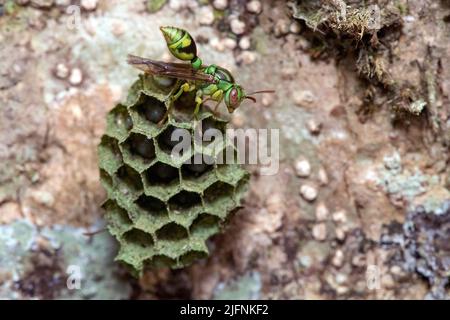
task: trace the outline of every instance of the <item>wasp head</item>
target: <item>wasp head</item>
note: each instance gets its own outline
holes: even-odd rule
[[[246,98],[245,94],[241,86],[238,85],[234,85],[228,89],[225,93],[225,98],[224,96],[225,103],[229,112],[231,113],[240,106],[241,102]]]

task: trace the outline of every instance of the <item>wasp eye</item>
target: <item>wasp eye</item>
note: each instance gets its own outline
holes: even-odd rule
[[[233,88],[230,93],[230,101],[231,105],[235,105],[239,103],[238,90],[235,88]]]

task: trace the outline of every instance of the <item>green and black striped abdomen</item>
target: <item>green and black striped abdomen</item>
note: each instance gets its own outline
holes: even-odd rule
[[[161,30],[164,36],[167,43],[169,49],[172,54],[177,58],[184,61],[190,61],[194,63],[197,57],[197,50],[195,42],[191,35],[185,30],[179,28],[173,27],[161,27]]]

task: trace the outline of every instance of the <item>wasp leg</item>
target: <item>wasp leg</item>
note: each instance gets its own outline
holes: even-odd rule
[[[213,111],[214,115],[218,116],[216,115],[218,114],[217,110],[219,106],[223,99],[223,90],[219,90],[215,92],[211,97],[213,100],[217,101],[217,103],[214,108]]]
[[[167,110],[163,118],[158,122],[158,126],[162,126],[168,117],[168,115],[169,115],[174,102],[175,101],[180,97],[182,93],[187,92],[193,91],[195,88],[195,84],[191,84],[187,82],[180,86],[180,87],[176,94],[172,96],[171,101]]]
[[[202,100],[203,92],[202,90],[198,90],[196,94],[195,100],[196,104],[194,111],[194,118],[197,119],[197,116],[199,112],[200,108],[200,105],[204,102],[203,98]]]
[[[186,92],[190,92],[196,89],[195,84],[191,84],[188,82],[187,82],[180,86],[180,87],[178,91],[174,96],[173,94],[172,100],[174,101],[178,99],[181,95],[182,93]]]
[[[194,117],[198,117],[197,116],[199,112],[200,106],[202,104],[203,100],[200,96],[196,96],[195,101],[196,102],[196,106],[194,112]]]

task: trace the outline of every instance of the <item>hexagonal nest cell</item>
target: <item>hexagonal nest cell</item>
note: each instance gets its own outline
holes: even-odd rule
[[[177,194],[172,197],[169,201],[169,207],[171,211],[182,211],[202,204],[202,200],[200,194],[194,192],[183,190]]]
[[[117,174],[115,175],[116,181],[114,183],[120,193],[121,194],[132,198],[136,198],[143,190],[143,186],[141,178],[138,172],[129,166],[128,165],[124,165],[117,170]]]
[[[206,148],[195,148],[186,153],[180,158],[173,157],[171,153],[179,141],[171,141],[172,134],[180,130],[193,136],[202,124],[202,132],[210,128],[215,128],[222,132],[226,130],[226,121],[217,117],[202,107],[198,117],[199,122],[194,121],[192,114],[195,106],[192,98],[188,95],[177,100],[167,118],[164,117],[174,93],[179,87],[181,81],[168,81],[147,76],[142,76],[131,86],[126,102],[119,104],[108,113],[106,131],[98,147],[99,159],[100,179],[107,192],[108,199],[103,206],[109,231],[118,241],[120,245],[119,253],[116,259],[124,263],[134,275],[140,276],[145,268],[164,267],[179,268],[184,267],[208,255],[206,242],[210,237],[219,232],[226,219],[239,205],[246,192],[248,181],[248,173],[239,165],[220,164],[215,153],[208,153]],[[204,159],[200,163],[194,159]]]
[[[152,236],[138,229],[133,229],[131,230],[126,232],[123,236],[124,241],[125,241],[129,244],[131,244],[145,248],[149,248],[149,247],[153,246],[154,242]]]
[[[177,168],[165,163],[161,162],[157,162],[151,167],[145,171],[145,176],[144,178],[149,186],[156,186],[154,185],[166,186],[172,184],[179,185],[179,171]]]
[[[144,95],[142,103],[137,106],[138,112],[148,121],[157,124],[162,120],[165,114],[166,110],[165,103],[153,97]]]
[[[167,214],[167,208],[166,204],[162,201],[154,197],[143,194],[136,200],[136,204],[141,208],[143,212],[147,213],[152,216],[156,216],[165,215]]]
[[[122,153],[123,162],[135,169],[136,171],[141,172],[148,168],[152,164],[156,157],[155,148],[153,140],[148,138],[144,135],[132,132],[129,136],[125,141],[120,144],[120,148]]]
[[[111,175],[115,173],[119,168],[122,165],[123,161],[121,152],[119,148],[118,141],[114,138],[105,135],[102,138],[98,148],[99,150],[99,158],[100,168],[104,170]]]
[[[167,241],[177,241],[183,239],[188,238],[188,234],[187,230],[183,227],[173,222],[171,222],[160,229],[156,232],[156,236],[158,240]]]
[[[119,104],[115,108],[111,110],[107,116],[107,127],[106,132],[108,136],[115,138],[120,141],[127,137],[128,133],[133,126],[133,122],[131,117],[127,109],[124,105]]]
[[[161,150],[165,151],[169,153],[172,150],[174,146],[180,142],[180,139],[177,139],[173,138],[177,135],[178,131],[184,130],[175,127],[171,125],[169,125],[158,137],[158,144]]]
[[[211,215],[206,213],[201,213],[196,219],[190,226],[190,232],[191,236],[196,237],[203,238],[208,238],[218,232],[220,228],[221,220],[219,217]]]
[[[193,156],[187,161],[183,164],[181,170],[183,179],[187,179],[191,180],[196,179],[208,173],[213,171],[214,169],[215,162],[213,157],[199,153],[198,153]]]

